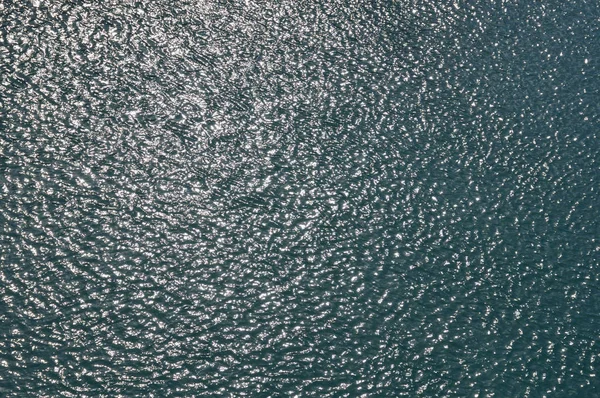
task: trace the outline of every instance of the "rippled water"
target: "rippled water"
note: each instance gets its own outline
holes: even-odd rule
[[[600,241],[600,170],[599,117],[600,7],[597,1],[270,1],[32,1],[3,1],[0,10],[0,393],[6,397],[231,396],[480,396],[491,397],[594,396],[600,393]]]

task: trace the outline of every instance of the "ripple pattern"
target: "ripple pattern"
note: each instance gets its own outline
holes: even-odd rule
[[[241,396],[391,397],[408,396],[594,396],[599,393],[600,267],[600,167],[599,120],[600,7],[596,1],[326,1],[216,0],[150,1],[3,1],[0,11],[0,391],[6,397]]]

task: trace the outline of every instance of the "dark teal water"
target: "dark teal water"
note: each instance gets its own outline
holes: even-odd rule
[[[196,396],[437,397],[592,397],[600,395],[600,79],[600,4],[596,1],[420,1],[77,1],[2,1],[0,14],[0,395],[8,397],[192,397]]]

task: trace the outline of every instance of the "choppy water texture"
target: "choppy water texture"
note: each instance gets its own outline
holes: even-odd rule
[[[599,212],[600,167],[599,120],[600,4],[596,1],[251,1],[57,1],[2,1],[0,13],[0,394],[7,397],[234,396],[396,397],[401,396],[560,397],[600,395],[600,247]]]

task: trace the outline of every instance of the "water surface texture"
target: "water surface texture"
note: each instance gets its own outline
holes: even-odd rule
[[[33,0],[0,3],[0,395],[7,397],[289,397],[458,397],[600,396],[600,80],[600,3],[596,1],[286,0],[88,1]]]

